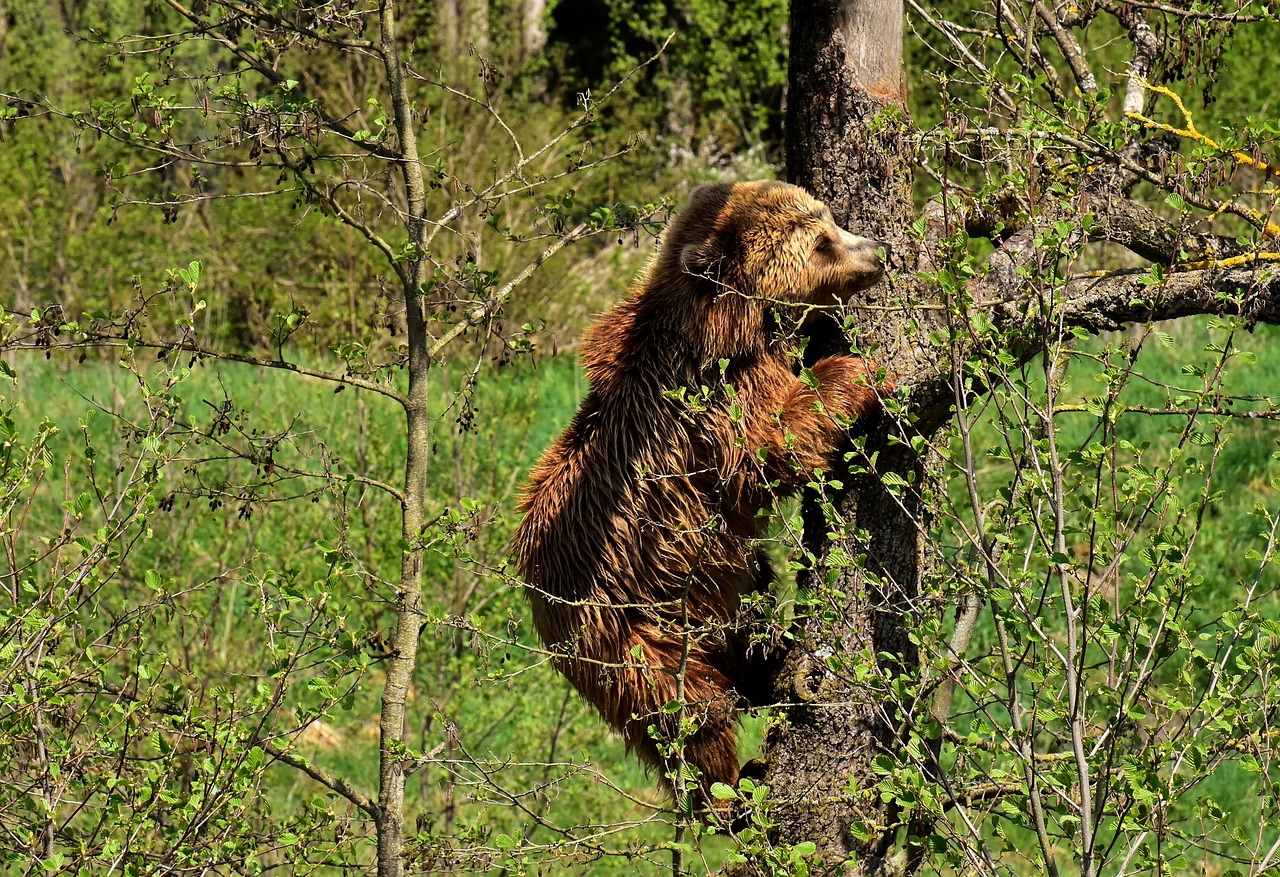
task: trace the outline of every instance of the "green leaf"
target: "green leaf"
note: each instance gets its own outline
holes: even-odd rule
[[[732,787],[722,782],[716,782],[711,785],[710,792],[717,800],[728,800],[739,798],[737,791]]]
[[[879,775],[883,776],[887,776],[892,774],[896,768],[896,762],[890,756],[881,754],[874,757],[872,763],[873,770]]]

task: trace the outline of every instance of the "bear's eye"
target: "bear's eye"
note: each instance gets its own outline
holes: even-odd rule
[[[821,253],[829,251],[833,244],[832,238],[826,234],[822,234],[817,237],[814,244],[814,253]]]

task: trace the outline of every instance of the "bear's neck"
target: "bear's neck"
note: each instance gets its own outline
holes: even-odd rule
[[[640,282],[629,297],[595,322],[583,346],[582,359],[593,389],[607,394],[615,390],[633,393],[647,389],[658,392],[685,386],[715,385],[724,359],[734,367],[775,355],[784,356],[771,342],[773,331],[761,302],[730,292],[717,295],[688,283],[659,285]]]

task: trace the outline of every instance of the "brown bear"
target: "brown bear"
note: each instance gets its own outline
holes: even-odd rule
[[[668,777],[685,764],[697,768],[697,806],[705,806],[712,783],[737,784],[736,710],[767,700],[777,656],[752,647],[741,597],[770,585],[771,573],[758,544],[774,497],[795,492],[821,467],[831,466],[850,420],[879,406],[873,367],[853,356],[830,356],[811,366],[812,381],[798,378],[777,324],[780,314],[799,322],[810,308],[836,304],[882,277],[876,242],[841,230],[826,207],[798,187],[769,181],[700,186],[666,232],[658,253],[625,299],[591,328],[581,354],[591,389],[570,425],[533,469],[514,546],[539,635],[552,654],[555,665],[649,765]],[[683,747],[673,745],[685,716]]]

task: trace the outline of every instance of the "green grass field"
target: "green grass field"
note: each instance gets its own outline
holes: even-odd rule
[[[374,483],[400,484],[404,450],[402,414],[387,400],[278,372],[229,363],[203,363],[179,384],[175,438],[183,447],[166,466],[158,493],[166,497],[119,571],[86,608],[90,628],[143,603],[148,571],[159,571],[174,589],[148,624],[144,651],[158,659],[175,685],[244,694],[257,676],[279,670],[259,665],[276,630],[261,609],[281,593],[322,586],[332,594],[325,618],[338,620],[364,659],[316,656],[315,668],[294,668],[298,681],[262,720],[294,738],[299,751],[375,795],[380,642],[399,569],[397,502]],[[583,873],[659,871],[671,854],[650,847],[673,839],[673,828],[657,815],[664,798],[598,717],[577,698],[539,655],[506,554],[518,491],[531,463],[571,416],[587,386],[571,357],[563,356],[480,373],[473,396],[459,401],[460,374],[441,367],[434,375],[439,416],[434,437],[428,517],[439,518],[427,579],[426,625],[410,706],[410,735],[418,751],[432,755],[409,785],[424,868],[482,867],[476,849],[500,853],[513,843],[532,864],[568,846]],[[49,445],[50,465],[29,512],[27,534],[57,532],[64,516],[63,500],[89,488],[81,420],[98,451],[94,477],[104,485],[133,454],[129,423],[144,413],[134,375],[114,362],[15,359],[16,432],[27,436],[46,418],[63,430]],[[1206,579],[1197,616],[1210,619],[1228,608],[1234,593],[1257,569],[1244,550],[1257,542],[1261,521],[1250,514],[1258,503],[1274,508],[1278,425],[1272,420],[1226,421],[1231,437],[1220,454],[1214,483],[1225,492],[1208,514],[1196,562]],[[1149,339],[1139,363],[1149,381],[1132,381],[1127,403],[1161,408],[1171,401],[1167,386],[1189,382],[1183,367],[1213,358],[1203,348],[1215,335],[1202,322],[1180,326],[1167,346]],[[1264,355],[1226,375],[1225,390],[1234,396],[1268,398],[1280,383],[1280,362]],[[290,768],[278,766],[269,773],[268,804],[279,816],[314,799],[319,787]],[[1131,414],[1120,417],[1116,433],[1158,458],[1179,418]],[[1233,770],[1222,770],[1201,786],[1210,795],[1245,800],[1256,792]],[[1065,448],[1085,442],[1096,417],[1084,412],[1059,416],[1060,441]],[[1088,362],[1079,363],[1068,386],[1066,402],[1098,393]],[[715,870],[725,848],[720,840],[701,844],[692,867]],[[308,682],[328,673],[347,694],[320,702]],[[1263,352],[1276,333],[1262,328],[1235,341]],[[325,554],[335,547],[350,562],[337,572]],[[757,746],[764,720],[753,717],[747,737]],[[998,437],[987,424],[978,445],[995,446]],[[974,642],[979,646],[994,635],[984,626]],[[311,720],[315,702],[334,706]],[[1259,400],[1238,407],[1271,407]]]
[[[456,375],[436,371],[438,412],[429,485],[428,518],[442,517],[426,574],[426,625],[410,705],[410,738],[433,757],[410,783],[410,806],[423,837],[443,834],[457,843],[458,866],[475,867],[473,847],[493,849],[499,834],[521,839],[530,857],[579,842],[587,872],[653,870],[646,860],[670,861],[670,852],[643,852],[673,836],[662,810],[665,798],[616,737],[534,650],[522,595],[509,570],[508,546],[517,494],[534,459],[571,417],[586,386],[571,356],[484,374],[467,403],[458,400]],[[206,437],[183,436],[184,448],[167,466],[159,493],[169,496],[113,581],[97,595],[92,610],[103,618],[124,615],[144,600],[142,583],[151,569],[174,581],[169,613],[148,626],[146,652],[168,666],[177,685],[246,691],[272,635],[256,605],[281,590],[323,582],[333,593],[329,610],[354,629],[361,648],[376,656],[399,570],[399,507],[392,496],[346,479],[348,474],[398,487],[403,477],[403,416],[393,403],[275,371],[223,363],[198,365],[177,387],[181,421],[198,428]],[[51,467],[30,512],[28,534],[57,532],[62,518],[61,498],[88,488],[84,432],[98,449],[96,479],[127,463],[127,455],[104,465],[144,412],[134,375],[112,362],[73,364],[33,359],[15,363],[18,434],[30,433],[45,418],[62,428],[49,445]],[[376,796],[379,697],[383,677],[375,657],[363,671],[349,670],[341,681],[356,686],[340,705],[295,734],[299,751]],[[285,813],[312,799],[319,787],[289,768],[276,767],[268,790],[273,807]],[[320,667],[302,673],[271,721],[284,729],[312,706],[306,681],[325,675]],[[344,576],[326,569],[324,545],[341,547],[355,562]],[[230,449],[245,452],[271,446],[274,471],[233,458]],[[542,828],[522,808],[530,787],[546,790],[529,798]],[[722,842],[706,844],[711,868],[722,853]],[[621,851],[598,862],[598,849]]]

